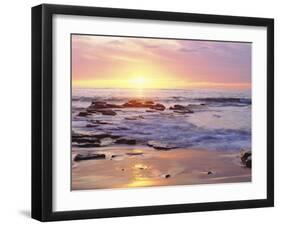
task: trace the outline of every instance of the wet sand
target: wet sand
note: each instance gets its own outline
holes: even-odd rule
[[[158,150],[144,146],[119,146],[117,147],[107,147],[91,149],[75,148],[72,151],[72,156],[82,153],[101,153],[106,155],[106,159],[98,159],[77,161],[72,161],[72,190],[99,189],[122,188],[154,186],[175,185],[209,184],[218,183],[251,182],[251,169],[242,166],[240,160],[239,152],[233,152],[211,151],[188,149],[173,149],[168,151]]]

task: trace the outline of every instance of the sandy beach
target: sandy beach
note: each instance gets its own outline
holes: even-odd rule
[[[251,169],[247,168],[241,164],[240,155],[236,152],[228,152],[185,149],[175,149],[167,151],[160,150],[156,150],[152,148],[143,146],[136,147],[124,146],[108,148],[110,147],[99,148],[92,151],[85,149],[73,149],[73,157],[80,153],[94,153],[105,154],[105,159],[97,159],[78,161],[73,161],[72,168],[72,190],[97,189],[123,188],[152,186],[175,185],[209,184],[212,183],[251,182]]]

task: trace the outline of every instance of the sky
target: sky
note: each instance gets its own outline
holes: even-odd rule
[[[194,88],[222,88],[237,89],[250,88],[251,84],[251,43],[208,41],[165,39],[137,38],[105,36],[83,35],[72,35],[72,83],[73,87],[86,88],[167,88],[175,89]]]

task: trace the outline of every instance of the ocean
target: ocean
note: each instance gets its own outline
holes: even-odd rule
[[[104,132],[124,137],[132,138],[137,140],[139,144],[146,144],[150,140],[162,142],[181,148],[188,148],[221,151],[240,151],[241,148],[246,149],[251,149],[251,90],[196,89],[90,89],[81,89],[73,88],[72,93],[72,131],[76,133],[83,132]],[[163,111],[147,112],[145,108],[124,108],[116,109],[117,114],[113,116],[98,114],[93,114],[86,117],[81,117],[77,114],[90,106],[92,101],[103,101],[113,104],[123,104],[133,99],[138,99],[162,104],[167,108]],[[194,106],[194,113],[188,114],[182,114],[168,109],[173,105]],[[86,127],[92,120],[98,120],[104,122],[95,127]],[[127,119],[134,116],[134,120]]]

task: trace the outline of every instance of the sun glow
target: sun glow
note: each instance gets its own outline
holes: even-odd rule
[[[134,77],[133,80],[132,78],[130,82],[132,86],[132,88],[146,88],[149,84],[149,80],[143,76],[136,76],[138,77]]]

